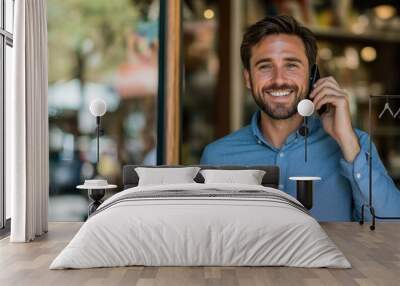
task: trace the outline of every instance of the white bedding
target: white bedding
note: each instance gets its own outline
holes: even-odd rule
[[[261,186],[232,184],[192,184],[135,187],[116,194],[100,206],[103,210],[89,218],[72,240],[51,264],[49,269],[105,267],[135,265],[156,266],[192,266],[196,265],[233,266],[281,266],[351,268],[350,264],[341,252],[330,239],[315,219],[291,205],[258,198],[210,197],[155,198],[123,201],[112,205],[115,200],[131,193],[148,191],[193,190],[206,192],[206,188],[220,191],[261,190],[285,197],[299,204],[294,198],[276,189]]]

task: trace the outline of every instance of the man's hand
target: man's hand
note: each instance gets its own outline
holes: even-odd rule
[[[313,100],[316,110],[319,110],[323,105],[328,104],[329,110],[321,115],[322,124],[326,132],[337,141],[343,153],[344,157],[348,162],[352,162],[359,152],[360,150],[360,146],[356,135],[352,128],[351,119],[348,96],[345,91],[341,88],[333,77],[326,77],[318,80],[315,85],[310,95],[310,99]]]

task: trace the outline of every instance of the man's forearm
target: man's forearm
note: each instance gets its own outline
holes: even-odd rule
[[[339,142],[340,147],[342,151],[344,159],[348,162],[351,163],[355,158],[360,151],[360,145],[357,137],[355,133],[353,131],[353,133],[346,136]]]

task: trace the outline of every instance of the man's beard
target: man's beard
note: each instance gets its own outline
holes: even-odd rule
[[[288,119],[297,113],[297,104],[301,101],[302,97],[298,95],[298,91],[299,91],[298,87],[294,85],[290,85],[286,84],[280,85],[273,84],[266,87],[262,88],[261,94],[256,94],[256,92],[251,81],[251,92],[254,99],[259,108],[270,117],[273,119],[280,120]],[[263,101],[264,93],[266,93],[266,90],[273,90],[273,89],[277,90],[278,89],[292,89],[295,95],[295,99],[291,106],[287,107],[283,104],[279,103],[275,103],[274,106],[268,102],[268,100]]]

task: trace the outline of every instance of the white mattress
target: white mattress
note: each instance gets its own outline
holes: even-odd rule
[[[279,190],[260,186],[231,184],[192,184],[135,187],[116,194],[101,205],[104,210],[89,218],[72,240],[51,264],[50,269],[104,267],[135,265],[156,266],[278,266],[348,268],[352,266],[313,217],[290,205],[256,198],[237,198],[233,197],[219,198],[208,197],[156,198],[124,201],[112,204],[117,199],[133,192],[173,190],[202,190],[206,189],[229,190],[263,190],[285,197],[299,204],[295,199]]]

